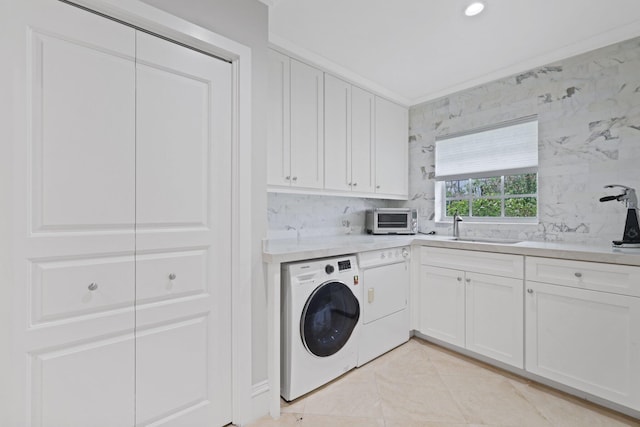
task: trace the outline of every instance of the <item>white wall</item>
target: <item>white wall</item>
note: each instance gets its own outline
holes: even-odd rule
[[[438,227],[434,222],[434,146],[436,137],[534,114],[539,116],[539,224],[514,226],[461,223],[460,234],[546,241],[563,241],[573,243],[607,244],[622,237],[626,212],[624,206],[617,202],[601,203],[597,199],[607,194],[618,194],[602,188],[607,184],[622,184],[640,189],[640,38],[633,39],[453,94],[437,100],[412,107],[410,111],[409,151],[410,155],[410,206],[419,208],[422,231],[436,230],[440,233],[450,233],[450,226]]]
[[[266,131],[267,127],[266,118],[268,23],[268,10],[266,5],[256,0],[141,0],[147,3],[252,48],[252,96],[253,100],[252,113],[253,120],[252,127],[253,136],[252,149],[252,223],[246,225],[252,228],[253,243],[252,252],[252,350],[252,381],[254,385],[267,379],[266,306],[266,294],[262,261],[262,248],[261,239],[266,236]]]

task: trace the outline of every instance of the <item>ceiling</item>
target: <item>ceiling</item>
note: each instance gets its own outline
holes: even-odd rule
[[[461,0],[262,0],[269,4],[270,42],[280,47],[313,60],[320,65],[408,105],[413,105],[600,47],[640,35],[640,0],[486,0],[487,6],[482,14],[474,17],[465,17],[463,11],[468,2]]]

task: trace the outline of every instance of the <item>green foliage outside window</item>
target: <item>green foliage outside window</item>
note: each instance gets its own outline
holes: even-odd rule
[[[445,181],[446,216],[452,217],[457,211],[458,215],[482,218],[497,218],[501,217],[522,218],[537,217],[537,173],[525,174],[449,181]]]
[[[501,217],[501,200],[497,199],[474,199],[472,203],[472,208],[473,216],[478,217]]]
[[[505,217],[536,217],[537,213],[537,199],[532,197],[524,197],[522,198],[517,198],[505,199]]]
[[[447,216],[452,216],[456,213],[462,216],[469,216],[469,200],[452,200],[447,202],[446,206]]]

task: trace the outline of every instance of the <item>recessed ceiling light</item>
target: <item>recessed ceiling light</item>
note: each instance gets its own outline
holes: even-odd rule
[[[474,16],[482,12],[486,5],[482,2],[477,1],[470,4],[469,4],[465,10],[465,15],[468,16]]]

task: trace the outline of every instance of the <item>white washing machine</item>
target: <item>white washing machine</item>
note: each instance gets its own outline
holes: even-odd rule
[[[389,249],[364,252],[357,255],[363,292],[362,317],[362,327],[360,334],[359,356],[357,366],[360,366],[409,340],[410,334],[408,299],[410,275],[410,247],[399,247]]]
[[[355,255],[351,255],[284,264],[282,268],[283,286],[282,290],[281,333],[281,395],[287,402],[313,390],[356,367],[358,360],[358,347],[361,319],[361,300],[362,294]]]

